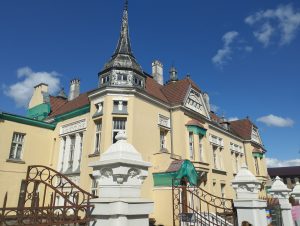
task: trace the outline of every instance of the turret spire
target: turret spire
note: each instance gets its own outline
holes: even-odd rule
[[[136,60],[132,52],[131,47],[129,36],[128,15],[128,0],[125,0],[122,19],[120,35],[116,49],[110,60],[105,64],[103,70],[98,74],[99,78],[99,86],[126,86],[144,88],[146,76],[143,71],[141,67]]]
[[[121,29],[120,36],[117,47],[115,51],[114,55],[120,54],[124,54],[133,55],[131,49],[130,41],[129,36],[128,17],[128,0],[126,0],[125,3],[123,13]]]

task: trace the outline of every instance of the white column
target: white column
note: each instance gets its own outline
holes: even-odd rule
[[[68,168],[68,162],[69,158],[70,150],[71,141],[70,136],[66,136],[66,145],[64,154],[63,159],[63,167],[62,172],[65,172]]]
[[[72,171],[74,171],[80,168],[79,164],[80,161],[81,155],[80,151],[81,153],[80,147],[81,141],[83,138],[80,133],[76,133],[75,138],[75,147],[73,161],[73,166]]]
[[[63,137],[61,137],[60,140],[59,156],[59,159],[57,165],[57,170],[58,172],[62,171],[63,167],[63,162],[64,158],[63,160],[64,152],[64,147],[65,143],[64,145],[65,142]]]
[[[289,195],[291,191],[291,189],[288,189],[286,185],[282,182],[280,178],[277,176],[270,190],[269,191],[271,195],[273,195],[274,198],[278,198],[281,210],[282,215],[282,219],[283,225],[294,225],[291,211],[292,207],[290,203],[289,202]]]
[[[266,206],[266,201],[262,200],[258,198],[259,191],[261,184],[251,172],[250,172],[245,164],[243,164],[232,182],[232,187],[235,189],[237,197],[234,201],[234,205],[237,211],[238,225],[242,225],[242,222],[246,221],[254,226],[267,226],[266,214],[265,210]]]

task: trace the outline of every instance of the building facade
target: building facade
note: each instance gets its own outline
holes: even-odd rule
[[[128,141],[141,153],[144,160],[153,163],[149,171],[150,175],[145,181],[142,188],[142,195],[154,201],[154,211],[153,216],[158,224],[171,225],[172,217],[172,196],[171,192],[172,172],[186,159],[191,161],[198,173],[198,185],[216,195],[232,199],[235,195],[230,183],[242,164],[246,163],[248,167],[261,182],[265,183],[267,176],[267,170],[265,160],[265,149],[259,134],[259,129],[247,118],[230,122],[211,111],[208,94],[202,91],[196,83],[189,76],[179,79],[175,67],[170,68],[168,81],[164,84],[163,64],[157,60],[152,63],[152,71],[151,75],[143,71],[132,53],[128,30],[128,8],[126,4],[123,13],[120,37],[116,49],[112,57],[104,66],[102,71],[98,73],[98,85],[88,92],[80,93],[80,81],[76,79],[72,80],[70,86],[70,92],[68,96],[62,91],[56,96],[49,95],[47,84],[38,84],[34,89],[34,93],[29,104],[27,117],[1,112],[0,117],[0,201],[7,189],[14,194],[19,192],[21,179],[25,177],[26,166],[36,164],[49,166],[66,175],[81,187],[93,193],[98,194],[97,181],[92,175],[92,170],[88,165],[96,160],[115,141],[115,135],[121,131],[125,131],[128,137]],[[17,200],[10,197],[8,205],[16,205]]]

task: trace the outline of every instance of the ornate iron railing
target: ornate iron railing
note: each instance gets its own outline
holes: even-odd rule
[[[19,197],[18,206],[12,208],[6,206],[8,195],[5,195],[2,208],[0,208],[0,225],[71,225],[87,225],[91,220],[91,212],[94,207],[90,204],[90,200],[94,196],[77,186],[77,185],[64,175],[48,167],[39,165],[29,166],[27,172],[26,179],[22,181]]]
[[[199,187],[192,186],[186,185],[178,185],[181,181],[173,181],[172,191],[173,197],[173,226],[180,226],[182,225],[187,226],[191,225],[196,226],[233,226],[237,225],[236,211],[233,205],[233,200],[216,196],[206,191]]]

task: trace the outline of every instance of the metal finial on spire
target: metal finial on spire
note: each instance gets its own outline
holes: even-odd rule
[[[128,0],[125,0],[125,4],[124,9],[127,10],[128,10]]]

